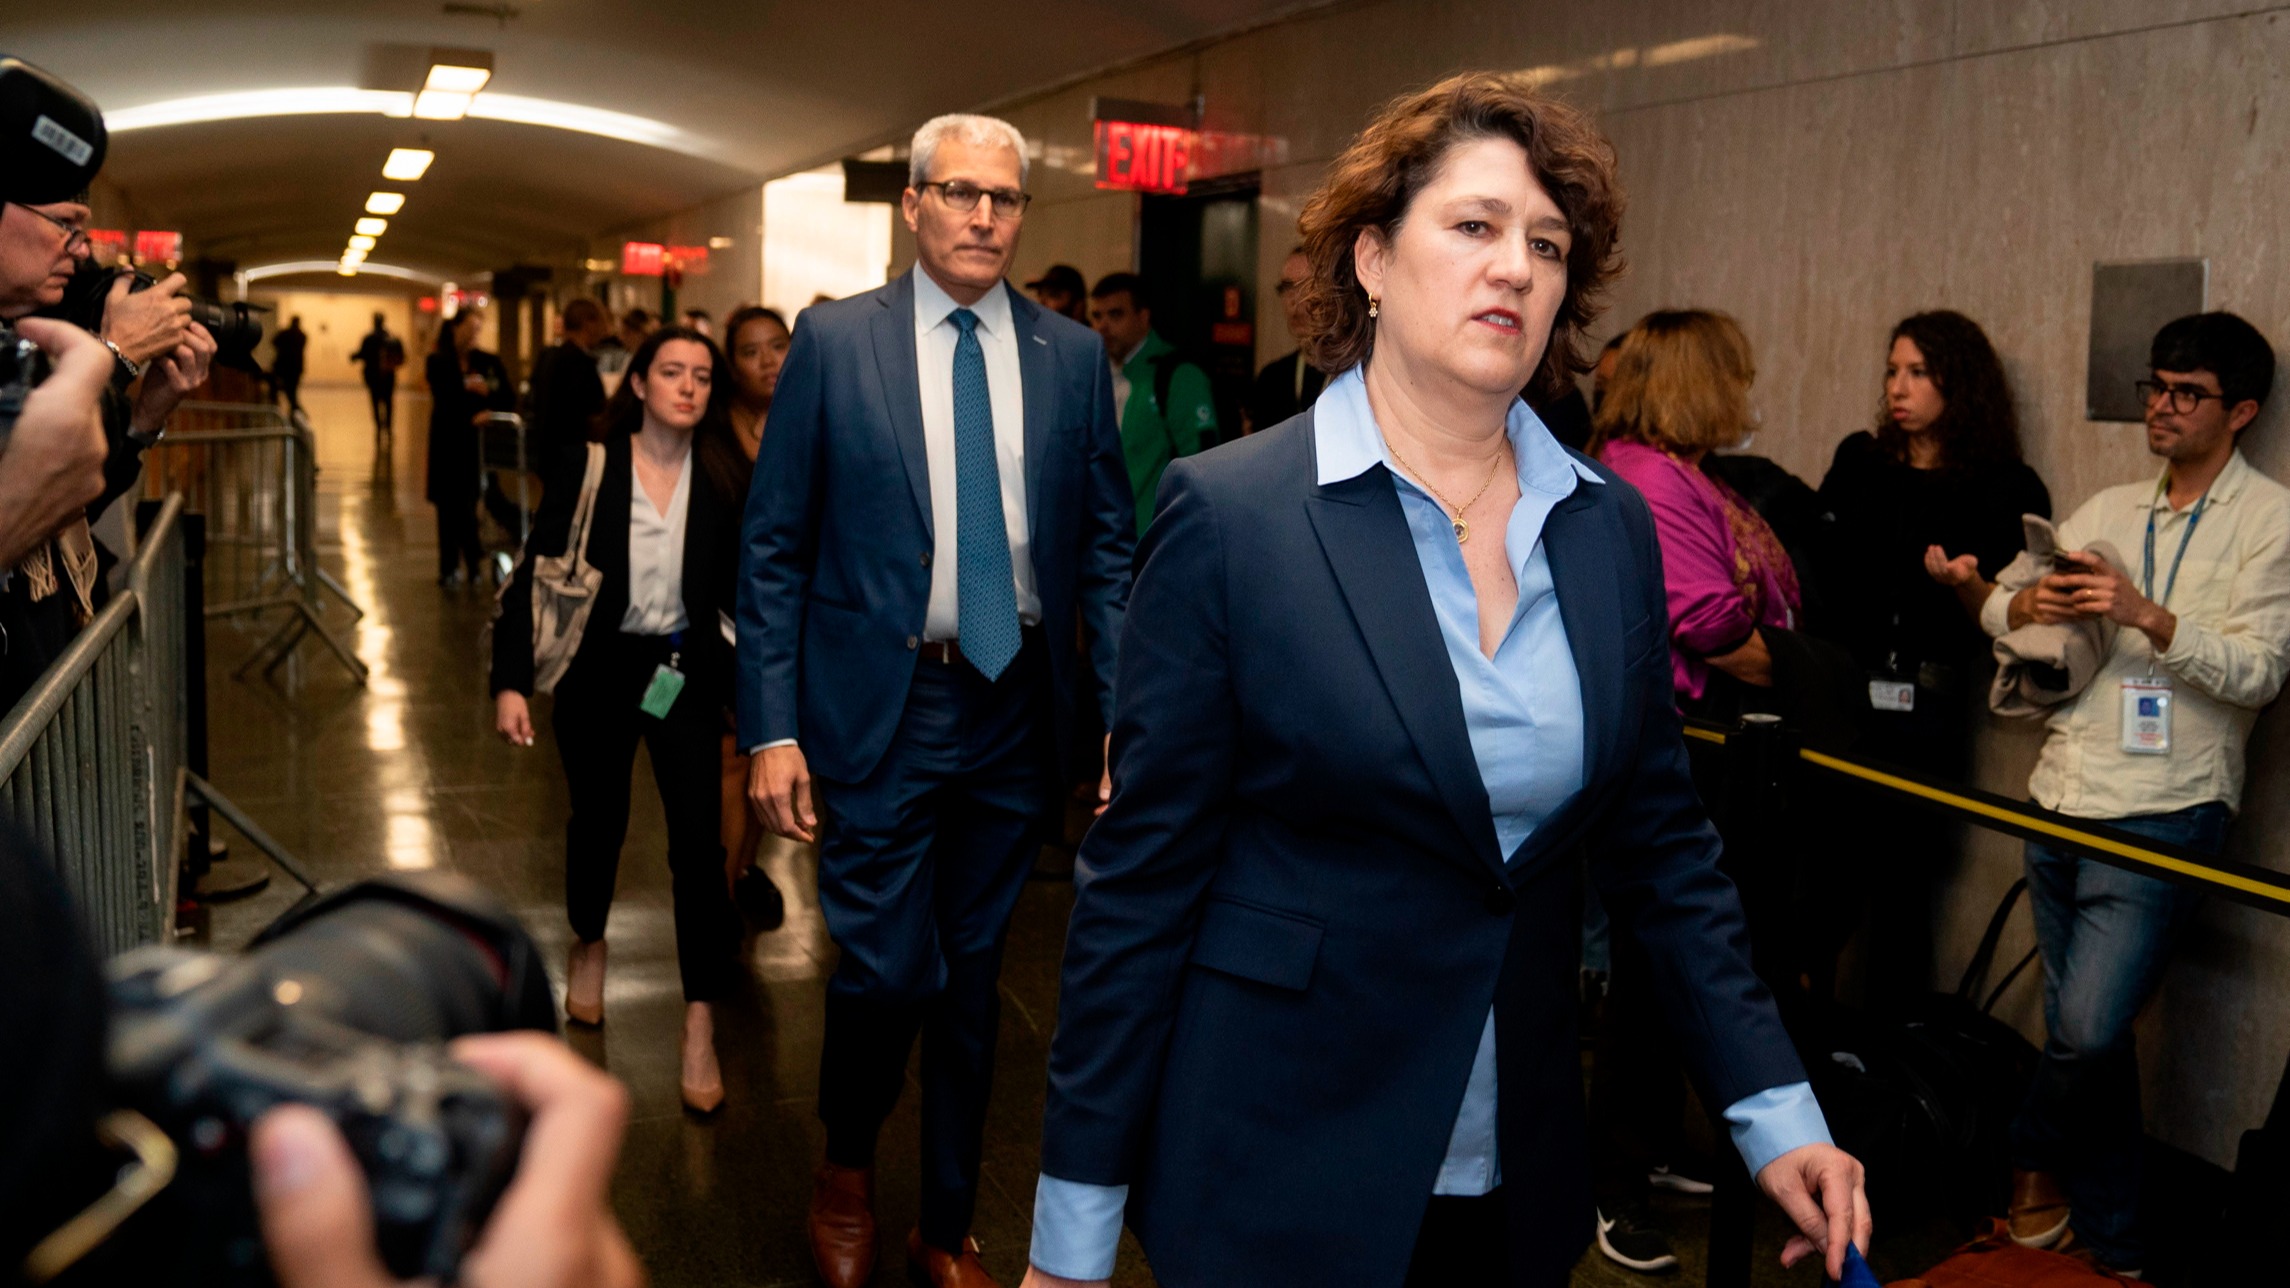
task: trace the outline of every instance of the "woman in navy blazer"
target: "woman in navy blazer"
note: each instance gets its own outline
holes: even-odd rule
[[[1145,541],[1118,660],[1112,802],[1082,848],[1050,1077],[1029,1284],[1102,1283],[1125,1217],[1163,1285],[1563,1283],[1591,1233],[1575,1024],[1576,854],[1584,852],[1614,919],[1644,942],[1691,1065],[1761,1183],[1801,1228],[1784,1261],[1825,1250],[1832,1275],[1869,1231],[1860,1165],[1831,1144],[1768,993],[1750,969],[1741,909],[1690,778],[1671,686],[1660,557],[1644,501],[1607,471],[1557,445],[1515,391],[1572,380],[1600,289],[1618,269],[1619,188],[1611,149],[1584,116],[1499,76],[1477,74],[1393,102],[1337,163],[1301,219],[1309,261],[1307,354],[1338,375],[1308,414],[1170,469]]]

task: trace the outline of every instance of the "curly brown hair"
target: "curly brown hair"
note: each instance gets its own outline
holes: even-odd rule
[[[1341,155],[1303,209],[1298,226],[1311,273],[1302,285],[1303,350],[1320,370],[1335,375],[1367,360],[1373,351],[1375,330],[1352,256],[1360,232],[1372,229],[1387,239],[1395,234],[1417,194],[1435,178],[1450,151],[1459,144],[1485,138],[1509,138],[1526,152],[1534,177],[1563,213],[1570,231],[1566,290],[1534,382],[1535,389],[1555,393],[1589,365],[1581,350],[1584,331],[1604,307],[1604,292],[1624,268],[1617,238],[1625,204],[1614,149],[1585,112],[1541,93],[1520,78],[1485,72],[1461,74],[1389,102]]]
[[[1952,470],[2022,461],[2015,408],[2001,362],[1983,329],[1969,317],[1952,310],[1937,310],[1909,316],[1896,325],[1886,345],[1907,337],[1921,353],[1927,371],[1944,400],[1941,414],[1926,431],[1940,447],[1941,469]],[[1896,462],[1908,461],[1907,434],[1889,417],[1887,404],[1881,398],[1875,434],[1878,443]]]

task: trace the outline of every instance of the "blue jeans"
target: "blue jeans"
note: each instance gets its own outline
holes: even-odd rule
[[[2198,898],[2193,889],[2138,874],[2038,842],[2028,842],[2024,853],[2031,903],[2045,974],[2044,1006],[2048,1037],[2028,1096],[2011,1129],[2015,1166],[2055,1173],[2070,1200],[2074,1233],[2106,1264],[2124,1269],[2140,1266],[2144,1253],[2137,1224],[2144,1133],[2132,1022],[2160,983],[2175,937]],[[2109,826],[2212,855],[2221,849],[2230,815],[2223,803],[2210,802],[2171,813],[2103,820]]]

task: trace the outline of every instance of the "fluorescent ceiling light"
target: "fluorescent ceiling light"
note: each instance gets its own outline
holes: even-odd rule
[[[351,236],[348,240],[348,246],[353,250],[364,252],[369,252],[376,247],[376,238],[370,235],[359,234]]]
[[[488,92],[472,102],[468,114],[471,118],[494,120],[575,131],[640,143],[695,155],[707,155],[701,141],[681,129],[653,119],[583,105]]]
[[[347,277],[354,277],[358,275],[359,271],[359,267],[353,265],[345,264],[338,267],[337,271],[340,276]]]
[[[273,277],[336,272],[343,266],[336,261],[293,261],[271,263],[242,270],[235,276],[250,283]],[[441,281],[440,275],[394,264],[367,262],[356,265],[360,273],[435,285]]]
[[[424,90],[415,97],[412,111],[414,118],[430,120],[459,120],[468,114],[474,95],[440,90]]]
[[[244,91],[179,98],[105,112],[105,128],[112,133],[155,127],[246,118],[317,114],[370,113],[403,118],[412,112],[413,95],[402,91],[369,90],[352,87],[308,87]]]
[[[707,244],[710,249],[715,250],[730,249],[735,243],[733,237],[723,236],[711,236],[708,240]]]
[[[469,66],[440,63],[430,67],[424,86],[424,90],[473,95],[483,89],[492,74],[489,67]]]
[[[340,258],[342,262],[349,263],[361,262],[368,257],[368,252],[363,249],[352,247],[346,248]]]
[[[386,231],[388,224],[387,219],[368,217],[355,220],[354,231],[358,234],[371,237],[377,237]]]
[[[434,160],[434,151],[420,149],[396,148],[390,152],[383,168],[383,177],[396,181],[410,182],[419,180]]]
[[[396,215],[403,207],[406,197],[401,193],[377,191],[370,194],[365,204],[365,209],[368,213],[378,215]]]
[[[354,87],[307,87],[251,90],[165,100],[107,111],[106,126],[113,133],[149,128],[236,119],[311,114],[376,114],[400,118],[413,116],[416,94],[403,91],[368,90]],[[709,158],[719,157],[723,150],[717,143],[658,120],[591,106],[487,91],[468,104],[467,117],[582,132]]]

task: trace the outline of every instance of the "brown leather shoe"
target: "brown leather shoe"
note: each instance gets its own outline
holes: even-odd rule
[[[2008,1213],[2008,1231],[2014,1243],[2023,1247],[2038,1249],[2053,1248],[2068,1232],[2070,1217],[2069,1203],[2052,1175],[2042,1171],[2014,1170],[2013,1187]]]
[[[823,1161],[815,1175],[815,1189],[809,1212],[808,1231],[815,1264],[823,1281],[831,1288],[867,1288],[875,1269],[877,1228],[873,1212],[873,1169],[844,1168]]]
[[[965,1237],[963,1250],[959,1255],[925,1244],[918,1228],[910,1230],[907,1243],[910,1279],[923,1288],[999,1288],[978,1259],[980,1247],[975,1238]]]

